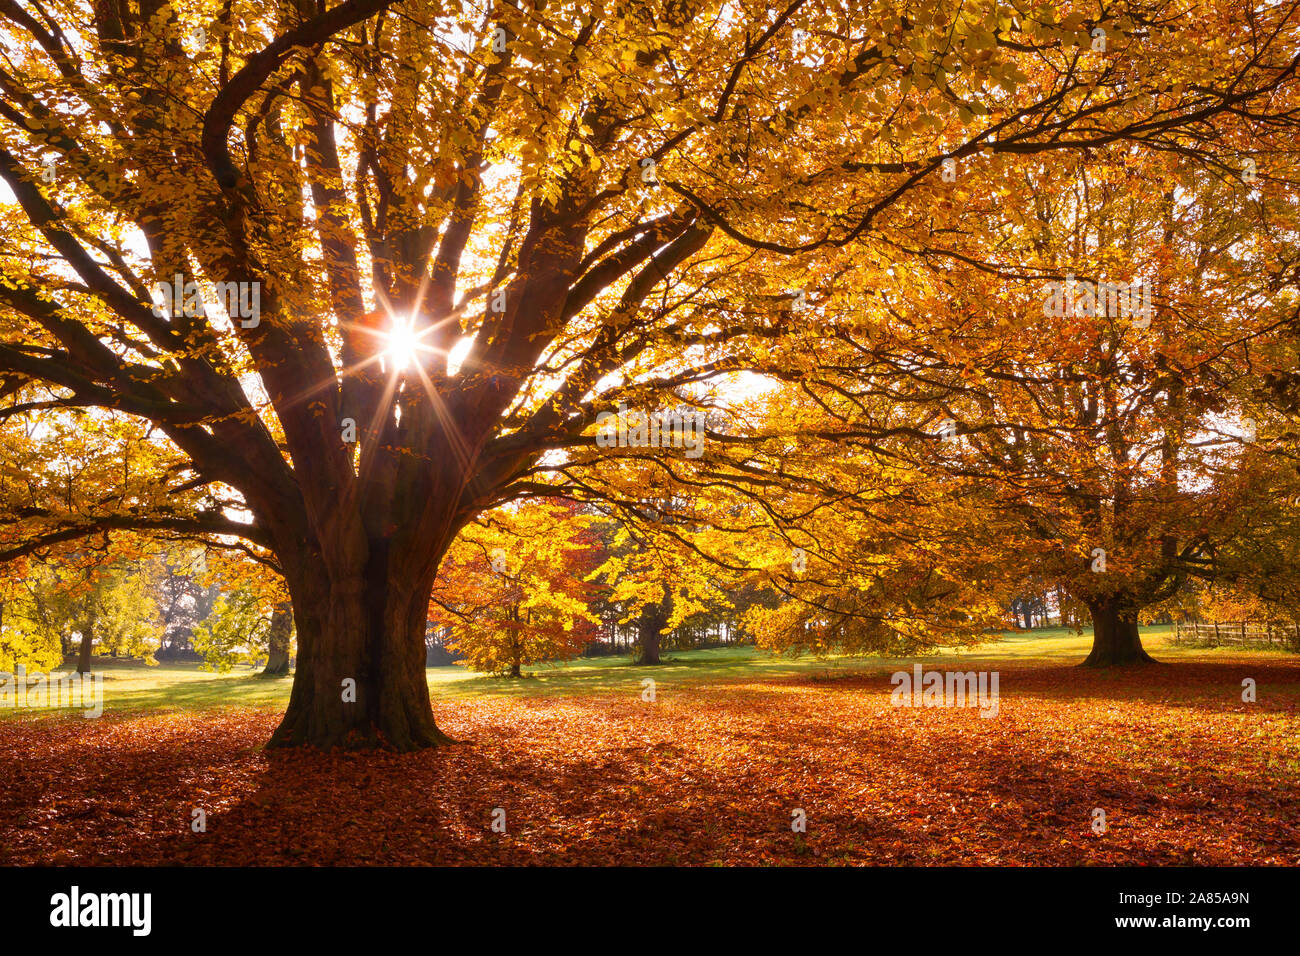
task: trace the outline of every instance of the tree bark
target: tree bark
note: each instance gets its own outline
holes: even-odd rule
[[[93,632],[96,620],[96,612],[92,609],[87,612],[82,624],[82,633],[79,650],[77,669],[78,673],[87,674],[91,673],[91,659],[93,643]]]
[[[405,752],[455,741],[438,730],[432,712],[425,671],[427,613],[434,566],[422,570],[398,561],[392,573],[382,552],[361,562],[356,570],[339,569],[340,555],[332,554],[323,574],[319,561],[286,561],[283,565],[292,600],[298,644],[297,664],[289,705],[268,746],[357,749],[386,748]]]
[[[1089,604],[1093,623],[1093,648],[1082,666],[1097,667],[1124,666],[1154,662],[1141,645],[1136,609],[1124,608],[1118,601],[1111,600]]]
[[[275,607],[268,635],[268,661],[260,676],[265,677],[278,677],[287,676],[289,671],[290,642],[292,631],[292,608],[284,605]]]
[[[644,606],[638,621],[638,642],[635,663],[645,665],[659,665],[661,661],[660,653],[662,640],[662,633],[667,621],[668,615],[665,602]]]
[[[524,651],[523,642],[518,629],[520,622],[520,605],[517,601],[511,608],[509,618],[512,626],[510,646],[510,655],[511,668],[509,674],[509,678],[521,678],[522,659]]]

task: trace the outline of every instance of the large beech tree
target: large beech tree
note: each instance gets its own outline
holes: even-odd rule
[[[1137,162],[1127,150],[1107,151],[1085,163],[1068,157],[1019,172],[1037,181],[1033,205],[990,203],[985,213],[998,242],[978,230],[947,230],[948,253],[914,265],[897,284],[884,283],[858,330],[805,386],[786,405],[814,405],[813,431],[855,430],[874,442],[879,456],[933,482],[946,478],[934,500],[952,542],[941,545],[952,578],[1004,577],[1008,582],[1043,574],[1091,612],[1094,643],[1086,664],[1104,666],[1149,661],[1137,629],[1141,612],[1171,599],[1190,581],[1236,580],[1247,566],[1263,576],[1295,529],[1285,503],[1295,499],[1296,471],[1285,438],[1289,426],[1284,408],[1263,399],[1272,383],[1291,374],[1300,309],[1295,287],[1298,199],[1294,155],[1273,157],[1269,177],[1250,181],[1170,155]],[[1143,290],[1121,302],[1107,281]]]
[[[730,370],[771,367],[769,346],[792,334],[792,312],[761,305],[795,287],[826,251],[923,249],[946,173],[981,155],[1019,157],[1117,143],[1160,150],[1210,149],[1234,156],[1249,143],[1216,140],[1217,117],[1285,123],[1298,52],[1295,4],[1176,3],[778,2],[683,0],[643,3],[238,0],[0,0],[0,176],[13,194],[0,223],[0,367],[6,432],[25,468],[4,473],[5,557],[20,556],[89,533],[125,529],[238,541],[285,576],[300,647],[291,701],[272,743],[415,748],[439,743],[423,671],[426,607],[439,562],[459,529],[486,507],[541,489],[567,449],[594,445],[594,416],[623,400],[648,404]],[[71,489],[50,480],[45,426],[111,420],[119,430]],[[175,279],[245,285],[240,313],[186,308],[154,287]],[[759,305],[710,314],[691,290],[726,288],[727,298]]]

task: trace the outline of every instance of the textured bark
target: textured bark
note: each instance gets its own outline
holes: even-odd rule
[[[290,644],[292,633],[292,610],[290,606],[279,606],[274,610],[268,636],[268,660],[261,677],[276,677],[287,676],[289,672]]]
[[[1090,605],[1093,624],[1093,647],[1083,666],[1098,667],[1124,666],[1155,662],[1144,650],[1141,643],[1136,610],[1124,608],[1115,600]]]
[[[79,673],[87,674],[91,673],[91,660],[93,644],[93,632],[96,620],[96,615],[93,609],[88,611],[82,625],[81,638],[79,650],[77,669]]]
[[[512,632],[512,637],[510,647],[511,654],[510,659],[511,665],[509,673],[509,678],[521,678],[524,649],[523,641],[519,634],[518,628],[520,621],[520,606],[517,601],[511,608],[509,618],[515,628]]]
[[[390,575],[385,561],[371,561],[362,564],[354,573],[332,579],[316,565],[309,570],[286,564],[298,641],[297,663],[289,706],[269,745],[273,747],[313,746],[321,748],[361,749],[382,747],[406,752],[453,741],[438,730],[433,716],[425,672],[425,636],[431,575],[421,575],[409,565],[401,565]]]
[[[657,665],[661,663],[661,651],[662,635],[668,619],[668,612],[665,603],[644,606],[638,621],[638,644],[635,659],[636,663],[646,665]]]

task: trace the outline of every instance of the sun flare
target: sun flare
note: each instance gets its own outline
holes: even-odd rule
[[[387,334],[387,345],[383,353],[389,365],[395,370],[402,370],[411,366],[416,358],[417,352],[424,348],[412,320],[408,318],[394,318],[392,327]]]

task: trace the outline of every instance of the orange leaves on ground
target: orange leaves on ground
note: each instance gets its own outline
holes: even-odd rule
[[[1122,676],[1043,665],[1003,667],[999,716],[983,720],[976,709],[892,708],[888,673],[837,680],[794,679],[679,687],[663,682],[655,704],[643,703],[633,679],[625,696],[462,700],[439,708],[439,724],[468,744],[413,755],[262,752],[278,715],[257,710],[80,719],[15,719],[0,723],[0,864],[834,864],[1300,864],[1300,664],[1242,660],[1151,666]],[[1259,704],[1240,702],[1242,678],[1258,681]],[[791,832],[793,810],[807,813],[807,834]],[[191,832],[194,809],[206,811],[207,832]],[[1095,808],[1106,810],[1107,833],[1091,829]],[[505,835],[491,830],[496,808],[505,810]]]

